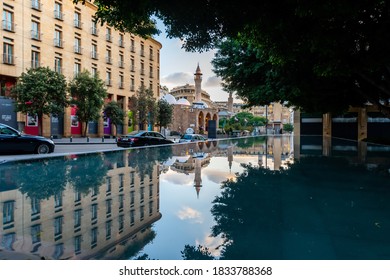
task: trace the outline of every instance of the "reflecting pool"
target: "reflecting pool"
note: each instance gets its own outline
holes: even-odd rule
[[[323,137],[262,136],[157,147],[150,147],[103,153],[82,154],[0,164],[0,259],[150,259],[159,260],[196,259],[343,260],[390,259],[390,147]]]

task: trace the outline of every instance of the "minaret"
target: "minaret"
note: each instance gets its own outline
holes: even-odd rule
[[[233,111],[233,101],[232,92],[229,92],[228,105],[228,111],[232,113]]]
[[[201,102],[201,92],[202,74],[199,66],[199,62],[197,66],[194,78],[195,84],[195,102]]]
[[[202,159],[200,158],[195,158],[195,169],[194,186],[197,194],[197,198],[199,198],[200,188],[201,190],[202,184],[201,173]]]

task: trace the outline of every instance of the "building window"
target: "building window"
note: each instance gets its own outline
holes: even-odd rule
[[[130,206],[134,206],[135,200],[135,191],[131,191],[130,194]]]
[[[54,37],[54,45],[55,47],[59,47],[61,48],[63,47],[62,36],[62,31],[58,30],[55,30]]]
[[[97,24],[95,20],[92,20],[91,25],[91,34],[97,36],[98,34]]]
[[[124,35],[123,34],[119,34],[119,42],[118,42],[120,47],[124,47]]]
[[[141,46],[140,54],[143,58],[145,55],[144,50],[144,46],[142,43]]]
[[[140,74],[143,75],[145,74],[144,64],[142,61],[140,65],[141,67]]]
[[[55,64],[54,68],[55,72],[60,73],[61,75],[62,71],[62,58],[58,57],[55,57]]]
[[[81,235],[77,235],[79,236],[75,236],[74,239],[74,250],[76,254],[79,254],[81,251],[81,245],[82,239]]]
[[[52,256],[54,258],[52,259],[58,260],[60,259],[64,252],[64,244],[62,243],[58,244],[55,244],[54,252]]]
[[[13,222],[14,220],[14,206],[15,202],[13,201],[5,201],[3,205],[3,224],[8,224]]]
[[[130,83],[130,91],[135,91],[135,82],[134,78],[131,78]]]
[[[106,177],[106,194],[110,194],[111,193],[112,187],[111,177]]]
[[[31,7],[36,10],[39,10],[40,12],[41,8],[40,0],[31,0]]]
[[[54,235],[57,236],[62,234],[63,217],[64,216],[59,216],[54,219]]]
[[[124,229],[124,215],[120,215],[118,218],[118,225],[119,223],[118,227],[118,230],[121,231]]]
[[[153,50],[151,47],[149,50],[149,57],[152,62],[154,59]]]
[[[3,10],[3,16],[2,25],[2,29],[5,30],[13,32],[14,30],[14,17],[13,12],[7,10]]]
[[[6,64],[14,64],[14,58],[13,54],[14,52],[13,47],[14,49],[13,45],[6,42],[4,42],[3,45],[3,63]]]
[[[35,40],[39,40],[41,39],[40,36],[40,23],[36,21],[32,21],[31,32],[31,38]]]
[[[77,54],[81,54],[81,39],[76,37],[74,41],[74,52]]]
[[[74,211],[74,228],[77,228],[81,226],[81,224],[82,210],[80,209],[78,209]]]
[[[54,7],[54,18],[61,20],[63,20],[62,5],[61,3],[55,2]]]
[[[98,234],[98,228],[93,228],[91,231],[91,246],[95,246],[97,244]]]
[[[97,45],[96,44],[92,44],[91,49],[91,58],[96,59],[98,59]]]
[[[111,214],[112,210],[112,201],[113,200],[110,199],[106,200],[106,215],[107,215]]]
[[[97,67],[93,66],[91,69],[91,73],[93,77],[97,77],[98,75]]]
[[[74,76],[77,77],[81,72],[81,64],[77,62],[74,64]]]
[[[106,86],[111,86],[111,73],[112,72],[108,71],[106,73]]]
[[[31,68],[35,69],[36,68],[40,67],[40,53],[38,51],[32,50],[31,53]]]
[[[130,60],[130,70],[131,72],[135,72],[135,62],[133,58]]]
[[[107,221],[105,225],[106,231],[106,240],[110,239],[111,237],[111,233],[112,223],[111,221]]]
[[[40,208],[40,200],[36,198],[31,198],[31,213],[32,215],[36,215],[39,214],[41,209]]]
[[[63,201],[62,192],[61,191],[57,193],[54,196],[54,204],[55,208],[62,207],[63,203]]]
[[[135,222],[135,211],[133,208],[130,212],[130,225],[133,226]]]
[[[122,89],[124,88],[124,79],[123,75],[120,75],[119,78],[119,88]]]
[[[120,68],[124,68],[124,59],[123,54],[119,54],[119,60],[118,65]]]
[[[91,207],[91,219],[92,221],[97,219],[98,215],[98,205],[96,204],[92,204]]]
[[[39,224],[37,225],[33,225],[31,228],[31,234],[32,244],[35,244],[41,242],[41,225]]]
[[[81,14],[79,12],[75,12],[74,15],[74,27],[81,29],[82,24],[81,19]]]
[[[130,51],[134,53],[135,51],[135,43],[134,39],[131,39],[130,50]]]
[[[149,68],[149,77],[152,78],[153,78],[153,68],[151,65]]]
[[[110,28],[106,28],[106,41],[111,42],[112,42],[111,29]]]
[[[112,50],[108,49],[106,51],[106,63],[111,64],[112,64],[111,51]]]

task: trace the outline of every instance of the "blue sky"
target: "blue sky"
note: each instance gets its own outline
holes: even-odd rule
[[[166,86],[171,90],[173,87],[180,86],[187,84],[194,84],[194,74],[197,67],[198,63],[203,74],[202,89],[209,93],[212,101],[227,101],[228,97],[228,93],[222,90],[221,81],[212,70],[211,60],[214,58],[214,51],[198,53],[187,52],[181,48],[182,45],[179,39],[166,39],[165,26],[158,20],[158,28],[163,32],[154,38],[162,44],[162,48],[160,51],[160,83],[162,86]]]

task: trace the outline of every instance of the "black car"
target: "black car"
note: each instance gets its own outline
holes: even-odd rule
[[[39,154],[45,154],[54,152],[55,146],[54,142],[50,139],[45,138],[41,136],[36,136],[32,135],[24,134],[13,128],[7,125],[0,123],[0,154],[34,153]]]
[[[175,142],[169,139],[168,139],[161,134],[161,133],[153,131],[134,131],[126,135],[123,135],[117,138],[117,146],[120,147],[134,147],[138,146],[159,145],[163,145],[172,144]]]

